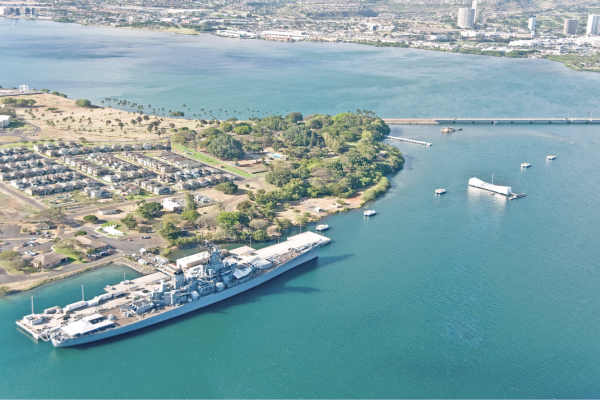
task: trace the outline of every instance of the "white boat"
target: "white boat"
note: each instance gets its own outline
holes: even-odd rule
[[[556,156],[552,155],[549,155],[545,158],[548,160],[552,160],[556,159]]]
[[[446,190],[444,189],[437,189],[436,188],[435,193],[439,195],[446,193]]]
[[[372,216],[376,215],[376,211],[374,210],[367,210],[365,211],[364,212],[364,216]]]
[[[330,227],[326,224],[320,224],[322,225],[317,225],[316,227],[316,231],[322,231],[330,229],[328,228]]]
[[[290,237],[287,241],[257,250],[247,247],[231,250],[232,257],[224,257],[218,246],[213,246],[210,252],[199,253],[195,258],[186,257],[173,264],[161,265],[158,272],[105,288],[106,293],[89,301],[80,301],[62,309],[55,307],[48,309],[42,314],[34,314],[26,315],[15,323],[34,338],[52,342],[55,347],[75,346],[116,336],[159,323],[210,305],[251,289],[304,263],[318,257],[319,248],[331,240],[311,231]]]
[[[532,165],[529,163],[522,163],[521,166],[523,168],[528,168]]]

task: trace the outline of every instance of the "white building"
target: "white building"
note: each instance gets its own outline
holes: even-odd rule
[[[475,11],[474,9],[465,7],[466,8],[459,8],[458,15],[457,25],[461,28],[465,28],[472,27],[474,24]]]
[[[579,20],[575,19],[566,19],[564,22],[564,26],[563,33],[566,35],[576,35],[579,27]]]
[[[271,31],[262,31],[261,36],[268,40],[287,41],[296,41],[307,40],[311,37],[307,32],[299,31]]]
[[[255,34],[247,31],[235,30],[220,30],[215,32],[215,34],[219,36],[229,37],[236,38],[255,38],[258,36]]]
[[[477,17],[477,0],[473,0],[472,3],[472,7],[471,7],[473,11],[473,21],[475,21]]]
[[[591,14],[588,18],[587,28],[586,30],[586,34],[590,34],[594,35],[599,33],[600,23],[600,15]]]
[[[11,117],[7,115],[0,115],[0,127],[3,128],[8,127],[8,126],[11,122]]]
[[[528,25],[528,29],[532,32],[536,31],[535,30],[536,22],[536,16],[529,18]]]
[[[182,205],[170,198],[165,198],[162,203],[163,207],[163,210],[172,212],[174,211],[178,211],[182,209]]]
[[[461,36],[464,37],[485,37],[485,32],[479,32],[471,30],[469,31],[461,31]]]

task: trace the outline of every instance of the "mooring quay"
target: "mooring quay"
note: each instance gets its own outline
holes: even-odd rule
[[[404,138],[400,137],[392,136],[385,136],[386,139],[390,139],[402,141],[421,145],[430,146],[433,144],[427,142]]]
[[[417,119],[395,118],[384,118],[383,120],[388,124],[394,125],[395,124],[535,124],[600,124],[600,118],[429,118]]]

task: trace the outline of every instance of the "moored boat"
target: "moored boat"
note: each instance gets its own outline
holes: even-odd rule
[[[374,210],[367,210],[365,211],[364,212],[364,216],[372,216],[376,215],[376,211]]]

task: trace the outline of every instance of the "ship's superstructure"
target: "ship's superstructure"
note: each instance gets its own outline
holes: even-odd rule
[[[229,257],[225,257],[217,245],[206,244],[208,250],[179,260],[174,264],[169,264],[159,267],[159,272],[105,288],[106,293],[91,300],[73,303],[62,308],[55,307],[45,310],[43,314],[31,314],[18,321],[17,325],[35,338],[50,341],[57,347],[72,346],[104,339],[139,329],[189,312],[217,302],[259,285],[297,266],[318,256],[318,249],[324,244],[329,243],[330,239],[311,232],[307,232],[289,238],[284,242],[258,250],[246,246],[231,251]]]

